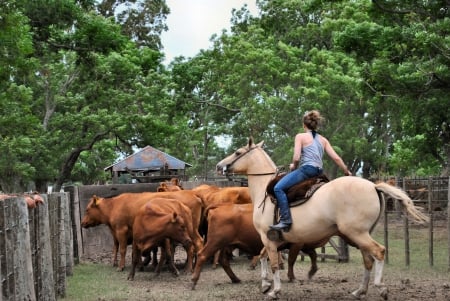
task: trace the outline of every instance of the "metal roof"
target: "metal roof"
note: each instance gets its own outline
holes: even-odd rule
[[[168,169],[177,170],[182,170],[188,167],[192,167],[192,165],[188,163],[182,161],[161,151],[150,146],[147,146],[137,152],[114,164],[109,166],[104,169],[105,171],[112,170],[113,172],[118,171],[145,171],[158,170],[163,167],[167,166]]]

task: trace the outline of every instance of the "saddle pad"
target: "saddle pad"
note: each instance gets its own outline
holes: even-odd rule
[[[300,205],[304,203],[309,200],[316,191],[323,185],[327,183],[322,181],[314,184],[310,187],[303,198],[293,200],[289,200],[289,207],[295,207]],[[277,201],[275,197],[271,196],[270,197],[272,203],[277,204]]]

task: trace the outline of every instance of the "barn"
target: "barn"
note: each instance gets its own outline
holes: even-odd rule
[[[135,153],[112,165],[105,168],[105,172],[110,172],[113,184],[142,183],[151,183],[158,182],[174,178],[178,178],[181,180],[187,181],[186,169],[193,166],[192,165],[174,157],[153,147],[148,145]]]

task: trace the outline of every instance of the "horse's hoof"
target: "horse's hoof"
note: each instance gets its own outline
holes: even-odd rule
[[[277,292],[271,291],[273,292],[268,293],[268,297],[272,299],[273,300],[275,300],[279,299],[279,293]]]
[[[360,300],[362,299],[360,298],[364,296],[364,294],[362,294],[357,291],[353,292],[351,294],[355,299]]]
[[[388,300],[388,291],[387,287],[383,287],[385,288],[380,289],[380,295],[384,300]]]
[[[271,285],[270,284],[268,285],[263,285],[261,289],[261,291],[264,295],[265,294],[271,289]]]

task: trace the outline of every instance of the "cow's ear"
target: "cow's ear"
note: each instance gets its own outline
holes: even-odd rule
[[[159,187],[157,188],[157,192],[162,192],[167,191],[167,187],[166,183],[162,182],[161,182]]]
[[[171,222],[174,223],[176,223],[177,219],[178,216],[176,212],[173,212],[172,218]]]
[[[96,206],[98,206],[100,199],[98,196],[94,195],[93,195],[92,199],[93,197],[93,204]]]

